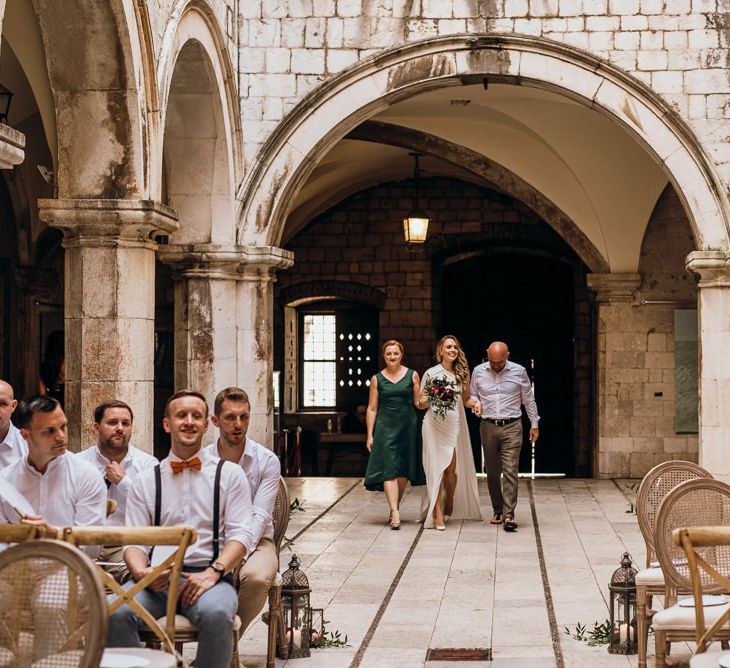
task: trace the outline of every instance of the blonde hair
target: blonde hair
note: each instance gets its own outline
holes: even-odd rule
[[[441,350],[445,341],[450,338],[456,343],[458,350],[458,355],[454,362],[454,375],[462,386],[465,386],[469,378],[469,366],[461,345],[458,339],[453,335],[443,335],[436,344],[436,353],[435,357],[438,364],[442,363],[442,359]]]

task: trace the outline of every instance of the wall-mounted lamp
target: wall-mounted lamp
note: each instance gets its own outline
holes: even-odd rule
[[[7,89],[4,85],[0,84],[0,123],[7,124],[7,121],[12,97],[13,93]]]

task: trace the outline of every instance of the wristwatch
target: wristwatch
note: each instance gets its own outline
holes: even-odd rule
[[[225,575],[226,569],[226,567],[219,561],[214,561],[211,565],[211,567],[215,572],[219,574],[221,578]]]

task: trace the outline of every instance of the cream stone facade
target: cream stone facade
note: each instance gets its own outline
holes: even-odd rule
[[[542,462],[550,468],[551,449],[560,447],[562,472],[599,477],[639,476],[664,458],[696,459],[719,477],[729,479],[730,346],[730,62],[728,58],[730,3],[725,0],[379,0],[66,0],[0,0],[0,82],[14,95],[0,131],[2,221],[0,372],[21,395],[35,393],[48,334],[61,328],[65,336],[65,402],[75,449],[90,443],[91,412],[100,400],[116,395],[134,406],[139,446],[165,450],[158,419],[166,394],[186,386],[212,397],[223,386],[240,383],[252,395],[252,437],[274,445],[273,371],[282,371],[281,403],[295,424],[335,410],[355,414],[356,395],[324,407],[303,405],[302,317],[313,308],[373,313],[376,340],[404,338],[420,371],[429,365],[432,342],[454,326],[475,363],[492,336],[507,338],[516,357],[533,364],[538,404],[544,396]],[[413,202],[412,151],[420,152],[432,236],[418,256],[403,248],[401,220]],[[693,340],[678,324],[696,315],[697,427],[680,419],[691,393]]]

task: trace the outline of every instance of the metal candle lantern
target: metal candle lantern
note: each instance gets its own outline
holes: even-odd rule
[[[310,595],[311,591],[306,575],[299,569],[300,563],[296,555],[293,555],[288,568],[282,575],[282,601],[284,633],[285,644],[280,649],[280,658],[302,658],[310,656],[311,627],[312,611],[310,604]]]
[[[632,654],[637,653],[638,641],[636,623],[636,585],[635,578],[637,571],[632,565],[632,561],[629,553],[625,552],[622,557],[620,567],[614,571],[609,585],[610,601],[610,631],[608,652],[614,654]]]

